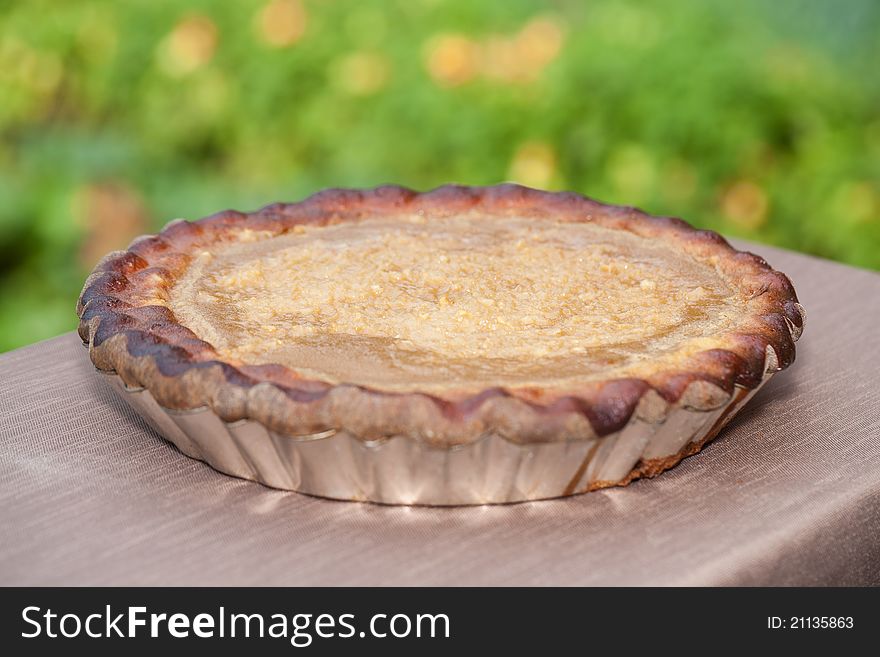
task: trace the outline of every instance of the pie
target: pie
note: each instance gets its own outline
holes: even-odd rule
[[[230,428],[246,423],[273,437],[303,446],[309,438],[343,435],[376,456],[382,443],[395,439],[424,454],[472,448],[489,437],[533,455],[545,445],[583,446],[591,455],[573,464],[584,470],[570,493],[617,484],[670,467],[710,439],[762,382],[792,362],[805,315],[788,278],[755,255],[737,251],[716,233],[694,229],[683,221],[601,203],[576,195],[502,185],[483,188],[447,186],[422,194],[398,187],[324,191],[300,203],[271,205],[255,213],[223,212],[195,222],[175,221],[157,235],[137,239],[126,251],[109,254],[88,278],[79,301],[80,333],[98,370],[115,373],[128,390],[145,390],[163,411],[206,410]],[[618,459],[613,478],[602,477],[596,458]],[[245,454],[246,476],[262,480],[259,465]],[[621,435],[640,433],[621,461]],[[215,435],[194,437],[197,442],[222,440]]]

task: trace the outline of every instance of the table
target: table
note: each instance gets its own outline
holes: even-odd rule
[[[275,490],[225,476],[175,451],[124,405],[96,375],[77,336],[71,333],[0,356],[0,585],[761,585],[880,584],[880,275],[764,246],[746,245],[792,277],[808,315],[796,363],[766,386],[712,445],[659,478],[572,498],[499,507],[409,508],[329,501]]]

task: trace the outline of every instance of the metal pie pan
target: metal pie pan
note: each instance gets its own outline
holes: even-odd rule
[[[157,432],[188,456],[205,462],[218,471],[280,489],[333,499],[407,505],[475,505],[509,503],[560,497],[623,484],[641,476],[652,476],[670,467],[711,440],[736,413],[777,370],[775,354],[769,347],[764,377],[755,389],[736,388],[726,403],[712,410],[698,410],[679,405],[672,407],[663,422],[649,423],[633,417],[622,430],[599,438],[520,444],[491,433],[469,444],[448,448],[434,448],[402,435],[368,443],[340,429],[302,436],[279,435],[253,420],[225,422],[208,407],[182,411],[160,407],[148,389],[127,386],[116,373],[100,372],[126,403],[141,415]]]

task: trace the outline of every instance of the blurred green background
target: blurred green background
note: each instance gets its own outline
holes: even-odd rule
[[[571,189],[611,202],[637,205],[653,213],[676,215],[727,234],[775,244],[870,268],[880,268],[880,5],[872,0],[738,0],[671,0],[659,2],[411,0],[386,1],[274,0],[226,2],[0,0],[0,351],[75,328],[74,304],[84,277],[101,255],[177,217],[196,218],[223,208],[252,209],[276,200],[296,200],[326,186],[370,186],[390,181],[422,189],[452,181],[475,184],[514,180],[537,187]]]

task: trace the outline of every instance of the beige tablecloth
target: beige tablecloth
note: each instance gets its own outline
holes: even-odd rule
[[[72,333],[0,356],[0,584],[59,585],[175,584],[334,585],[454,584],[459,585],[720,584],[880,584],[880,275],[770,248],[751,247],[791,276],[809,315],[794,367],[774,379],[709,448],[658,478],[574,498],[501,507],[455,508],[400,508],[328,501],[269,489],[217,473],[166,444],[106,388],[94,371],[77,337]]]

